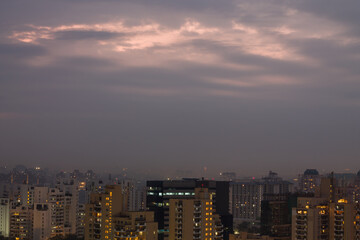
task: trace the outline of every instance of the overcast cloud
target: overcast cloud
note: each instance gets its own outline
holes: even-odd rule
[[[316,168],[321,171],[358,171],[360,154],[360,1],[304,0],[300,1],[250,0],[246,1],[198,0],[173,1],[157,0],[1,0],[0,6],[0,160],[3,165],[23,164],[70,169],[74,168],[118,171],[124,167],[161,176],[165,170],[170,177],[177,170],[190,170],[195,177],[203,175],[202,169],[207,166],[209,176],[222,171],[235,171],[241,176],[264,175],[269,170],[289,175],[298,173],[308,168]]]

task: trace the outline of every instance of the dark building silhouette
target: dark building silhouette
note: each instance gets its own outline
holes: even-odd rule
[[[261,235],[268,235],[277,239],[291,239],[291,218],[292,208],[297,205],[297,195],[289,194],[285,194],[277,195],[273,194],[264,195],[264,200],[262,201],[261,214]]]

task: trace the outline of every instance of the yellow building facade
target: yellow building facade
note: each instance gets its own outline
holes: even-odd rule
[[[195,195],[194,199],[170,199],[169,204],[169,239],[172,240],[186,239],[217,240],[222,239],[222,234],[223,228],[218,214],[214,214],[212,194],[210,194],[206,188],[197,188],[195,191]]]

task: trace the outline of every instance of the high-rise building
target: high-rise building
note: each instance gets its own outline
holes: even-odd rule
[[[248,181],[236,181],[230,183],[230,192],[231,212],[234,218],[234,222],[248,221],[252,221],[259,220],[261,216],[261,202],[263,198],[263,187],[261,183],[262,182],[250,180]]]
[[[16,206],[18,207],[11,208],[10,211],[10,238],[14,239],[23,240],[29,240],[33,239],[33,209],[23,206]]]
[[[154,220],[153,213],[147,212],[128,212],[127,199],[128,199],[127,192],[124,192],[122,185],[109,185],[105,187],[104,192],[95,192],[90,195],[90,203],[85,205],[85,240],[106,239],[119,239],[124,240],[131,239],[152,240],[157,238],[157,224]]]
[[[260,231],[262,235],[273,237],[276,239],[291,239],[291,225],[292,221],[291,216],[292,212],[291,211],[292,208],[297,206],[297,195],[289,194],[284,194],[282,195],[265,195],[262,202],[261,213],[261,226]]]
[[[47,239],[56,236],[64,236],[68,234],[76,234],[78,206],[78,197],[76,188],[69,192],[71,185],[61,186],[60,185],[53,188],[27,185],[16,185],[9,193],[12,200],[10,210],[10,237],[18,237],[21,239]]]
[[[293,240],[308,239],[323,239],[346,240],[359,239],[360,235],[360,218],[359,205],[354,203],[349,203],[344,199],[340,199],[336,202],[330,203],[324,199],[316,204],[309,199],[304,207],[298,206],[298,208],[293,210]]]
[[[126,179],[121,181],[121,185],[123,186],[123,191],[128,193],[127,194],[128,198],[127,199],[128,203],[127,204],[128,208],[127,211],[141,211],[145,210],[146,206],[145,201],[146,203],[146,187],[140,183],[135,180],[130,179]]]
[[[157,224],[154,220],[154,212],[136,211],[132,212],[125,212],[120,215],[113,218],[113,222],[114,234],[112,239],[121,240],[135,239],[140,240],[157,240],[158,236],[157,228],[158,228]]]
[[[34,187],[31,196],[31,203],[30,207],[34,209],[34,215],[36,211],[36,206],[43,206],[44,208],[39,208],[42,213],[46,213],[44,209],[48,208],[47,212],[49,212],[52,218],[49,220],[51,232],[51,237],[58,236],[64,236],[70,234],[76,234],[77,232],[78,201],[78,193],[77,188],[75,184],[71,184],[59,183],[56,187],[52,188],[46,187]]]
[[[330,239],[339,240],[355,239],[359,239],[360,233],[359,226],[356,225],[359,224],[359,218],[358,207],[353,203],[348,203],[348,201],[344,199],[340,199],[335,203],[330,203],[330,228],[329,235]]]
[[[33,197],[32,202],[37,203],[47,203],[49,195],[49,188],[47,187],[35,187],[33,191]]]
[[[293,184],[288,181],[283,180],[281,177],[279,177],[277,173],[270,171],[268,175],[268,176],[262,178],[261,182],[263,186],[263,194],[285,194],[289,193],[293,191]]]
[[[297,207],[293,208],[292,225],[292,240],[315,239],[323,239],[346,240],[359,239],[360,235],[360,207],[358,203],[354,203],[341,198],[343,192],[339,192],[336,187],[333,175],[326,178],[322,178],[320,186],[314,197],[310,197],[298,198]]]
[[[85,219],[85,204],[80,204],[79,203],[77,212],[76,229],[76,236],[79,238],[84,238]]]
[[[213,204],[213,208],[216,214],[219,214],[222,224],[224,227],[224,232],[223,236],[225,240],[227,240],[229,235],[232,231],[232,216],[229,212],[229,182],[223,181],[200,180],[191,178],[192,179],[156,181],[147,181],[147,197],[146,202],[147,206],[147,210],[153,211],[155,215],[155,221],[157,221],[159,225],[159,239],[169,239],[169,199],[194,199],[195,195],[195,188],[207,188],[209,193],[212,194]]]
[[[76,234],[78,226],[77,221],[78,214],[79,208],[79,194],[78,190],[77,185],[78,184],[73,181],[69,182],[63,181],[56,187],[60,189],[61,189],[64,196],[64,231],[65,235],[72,234]]]
[[[125,207],[124,204],[128,201],[125,201],[126,197],[123,195],[122,186],[120,185],[108,185],[103,193],[91,193],[90,198],[90,203],[86,204],[85,211],[85,240],[96,239],[112,239],[113,233],[113,219],[115,215],[120,215],[123,211]]]
[[[218,214],[214,214],[213,203],[212,198],[213,194],[209,193],[207,188],[196,188],[194,198],[190,199],[185,198],[169,199],[169,240],[190,239],[217,240],[223,239],[223,227],[221,223],[220,217]]]
[[[60,189],[56,188],[50,188],[49,191],[49,199],[48,201],[50,205],[51,211],[51,236],[65,236],[64,214],[64,205],[65,203],[64,194]]]
[[[285,195],[289,194],[292,190],[292,183],[286,181],[279,177],[278,177],[277,173],[270,171],[268,176],[264,177],[260,180],[237,180],[230,183],[230,195],[231,212],[234,218],[234,222],[239,223],[246,221],[260,221],[261,213],[261,203],[265,195],[269,196],[274,195]]]
[[[49,204],[45,203],[38,203],[34,205],[33,214],[33,239],[40,240],[46,240],[50,238],[51,236],[51,210]]]
[[[293,209],[292,232],[292,240],[317,239],[330,239],[329,236],[330,227],[329,226],[329,207],[325,204],[323,205],[316,205],[312,206],[306,205],[306,208],[302,208],[298,207],[297,209]]]
[[[360,171],[358,171],[354,180],[354,182],[352,192],[352,202],[359,203],[360,203]]]
[[[0,236],[5,237],[9,237],[10,229],[10,202],[8,198],[0,198]]]

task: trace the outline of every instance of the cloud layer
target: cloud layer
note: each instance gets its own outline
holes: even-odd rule
[[[235,1],[82,1],[11,0],[0,3],[0,71],[0,118],[2,134],[0,138],[0,156],[6,165],[12,162],[84,168],[99,167],[106,169],[136,168],[156,174],[158,170],[180,169],[193,170],[193,176],[200,176],[205,165],[213,175],[218,170],[235,170],[242,174],[263,174],[269,169],[287,173],[290,165],[294,168],[293,173],[309,168],[317,168],[324,171],[350,169],[357,172],[360,111],[359,63],[360,58],[359,5],[358,1],[275,1],[269,0]]]

